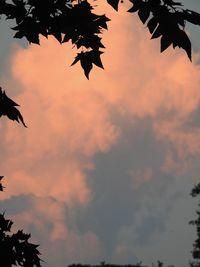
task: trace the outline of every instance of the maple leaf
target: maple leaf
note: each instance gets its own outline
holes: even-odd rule
[[[90,51],[91,50],[98,51],[97,56],[101,49],[105,48],[101,41],[101,34],[107,27],[108,18],[104,15],[99,15],[94,12],[95,5],[88,0],[47,0],[43,1],[35,0],[0,0],[0,14],[6,16],[6,19],[13,19],[16,23],[12,29],[16,31],[14,38],[25,38],[31,43],[40,44],[39,35],[41,34],[47,38],[50,35],[54,36],[58,42],[62,44],[70,41],[78,49]],[[163,52],[172,44],[174,48],[177,47],[182,48],[187,54],[190,60],[192,59],[191,43],[185,31],[185,27],[187,22],[200,26],[200,14],[194,11],[190,10],[184,8],[181,2],[174,0],[128,0],[134,5],[127,11],[137,14],[142,23],[146,25],[152,35],[150,39],[160,38],[161,47],[159,51]],[[85,55],[79,53],[74,61],[79,60],[87,78],[89,78],[89,74],[94,64],[93,59],[94,55],[84,53]],[[124,0],[107,0],[107,3],[113,7],[117,12],[121,1],[122,4]],[[20,118],[19,113],[17,118]]]
[[[21,114],[17,108],[16,107],[16,106],[20,106],[16,103],[6,95],[5,90],[4,92],[0,86],[0,117],[4,115],[5,116],[6,116],[11,120],[15,120],[19,123],[20,122],[25,126],[23,127],[27,127]]]
[[[89,74],[93,67],[93,63],[94,64],[99,67],[103,69],[103,65],[101,61],[100,56],[103,52],[96,50],[92,50],[90,51],[78,53],[75,59],[71,65],[71,66],[75,64],[80,61],[80,63],[83,69],[84,69],[84,73],[88,80],[89,78]]]
[[[108,4],[109,4],[117,11],[118,11],[118,7],[119,3],[120,0],[107,0]]]

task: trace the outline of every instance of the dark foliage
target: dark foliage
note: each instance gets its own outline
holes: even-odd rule
[[[95,265],[81,264],[74,264],[67,266],[70,267],[149,267],[147,266],[142,264],[142,262],[139,262],[135,264],[120,265],[114,264],[110,264],[103,262],[102,261],[99,265]],[[164,267],[164,263],[158,260],[156,264],[154,263],[152,263],[152,267]],[[168,267],[174,267],[173,265],[169,265]]]
[[[23,127],[27,127],[20,112],[19,111],[16,107],[16,106],[20,106],[12,100],[6,95],[5,90],[4,92],[0,86],[0,117],[4,115],[5,116],[6,116],[11,120],[15,120],[19,123],[20,122],[25,126]]]
[[[199,194],[200,196],[200,183],[196,185],[195,185],[191,192],[191,196],[194,197],[198,196]]]
[[[142,262],[137,263],[133,265],[130,264],[126,265],[122,265],[110,264],[103,262],[102,261],[99,265],[95,265],[79,264],[74,264],[67,266],[70,267],[148,267],[143,265],[142,266]]]
[[[194,243],[193,245],[193,249],[192,254],[194,260],[191,263],[190,261],[190,266],[193,267],[200,267],[200,209],[196,210],[197,218],[198,219],[190,221],[190,224],[194,225],[196,228],[197,238]],[[200,196],[200,183],[196,184],[198,185],[195,185],[191,192],[192,197],[195,197]],[[199,200],[198,207],[200,207],[200,202]]]
[[[137,12],[139,17],[143,24],[146,24],[149,30],[152,35],[151,39],[161,37],[161,52],[165,51],[172,44],[173,48],[177,47],[181,48],[185,50],[190,60],[192,60],[191,47],[191,43],[189,38],[185,31],[186,21],[200,26],[200,14],[190,10],[185,10],[180,2],[175,2],[172,0],[149,0],[145,1],[141,0],[131,0],[133,7],[128,12]]]
[[[24,230],[19,230],[15,233],[11,233],[11,228],[13,224],[13,222],[12,221],[5,218],[4,214],[0,214],[0,266],[5,267],[19,266],[26,267],[41,267],[41,261],[39,257],[40,254],[37,248],[40,246],[29,242],[29,240],[31,236],[30,234],[26,234],[22,231]],[[1,181],[0,184],[0,191],[3,191],[4,186],[3,188]],[[0,181],[2,180],[3,176],[0,176]]]
[[[93,12],[93,7],[87,0],[75,2],[77,1],[55,0],[47,0],[43,1],[35,0],[12,0],[12,3],[8,3],[4,0],[1,0],[0,13],[6,15],[7,19],[14,19],[16,23],[16,26],[12,28],[16,32],[14,36],[16,38],[22,38],[24,37],[31,43],[39,44],[39,36],[40,34],[46,37],[53,35],[60,44],[70,41],[77,49],[82,48],[82,52],[78,54],[74,63],[80,62],[83,69],[84,69],[86,77],[89,78],[89,73],[92,68],[92,64],[94,64],[101,68],[103,68],[100,57],[102,53],[99,49],[105,48],[101,41],[101,34],[103,29],[107,29],[107,22],[110,20],[104,15],[98,15]]]
[[[29,242],[30,234],[25,234],[22,230],[18,230],[16,233],[10,234],[13,222],[10,220],[5,219],[4,214],[0,214],[0,251],[1,253],[0,258],[0,262],[1,266],[6,267],[18,266],[29,267],[41,267],[39,255],[40,254],[37,248],[39,246]]]
[[[94,4],[89,3],[88,0],[47,0],[43,1],[37,0],[0,0],[0,15],[4,15],[8,19],[14,20],[16,25],[12,28],[15,32],[14,38],[25,38],[31,43],[39,44],[39,34],[47,37],[50,35],[54,36],[59,43],[71,42],[76,48],[82,50],[77,55],[72,65],[79,61],[87,78],[89,78],[89,74],[94,64],[102,69],[103,67],[100,56],[103,52],[104,46],[101,41],[101,35],[104,29],[107,29],[107,23],[109,19],[105,14],[99,15],[94,13],[94,8],[97,2],[93,0]],[[181,3],[170,0],[126,0],[134,5],[127,11],[137,13],[142,23],[146,25],[152,35],[152,39],[161,37],[161,53],[171,45],[174,47],[179,47],[185,50],[190,60],[192,59],[191,50],[191,43],[185,31],[186,21],[196,25],[200,25],[200,14],[192,10],[184,9]],[[118,0],[107,0],[107,3],[113,7],[117,11],[120,3],[125,2]]]
[[[4,187],[2,184],[1,180],[5,177],[4,176],[0,176],[0,191],[3,191]]]

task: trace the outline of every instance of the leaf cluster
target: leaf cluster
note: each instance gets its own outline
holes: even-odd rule
[[[75,2],[76,1],[56,0],[47,0],[43,1],[37,0],[13,0],[10,4],[3,0],[0,5],[0,14],[6,15],[7,19],[14,19],[17,25],[12,28],[16,32],[13,38],[21,38],[25,37],[30,43],[40,44],[39,35],[47,36],[52,35],[61,44],[70,41],[78,49],[82,49],[81,57],[78,53],[76,58],[76,62],[80,61],[81,65],[83,68],[88,79],[91,66],[94,62],[98,67],[103,68],[100,57],[101,54],[100,49],[105,48],[101,41],[101,34],[103,29],[107,29],[107,22],[110,20],[104,15],[98,15],[93,12],[93,7],[87,0]]]
[[[196,25],[200,25],[200,14],[194,11],[184,9],[182,3],[171,0],[131,0],[133,6],[129,10],[129,12],[137,12],[138,16],[144,25],[145,23],[151,35],[151,39],[160,38],[161,44],[161,52],[165,51],[171,44],[174,48],[178,47],[184,49],[188,56],[191,61],[192,59],[191,42],[185,30],[186,23],[188,22],[192,23]]]
[[[29,242],[29,240],[31,236],[30,234],[26,234],[22,231],[24,230],[19,230],[15,233],[11,234],[11,228],[13,224],[12,220],[7,220],[4,215],[5,214],[0,214],[0,249],[1,253],[0,258],[0,262],[1,266],[8,267],[12,267],[13,265],[17,266],[30,267],[41,267],[40,261],[41,263],[41,261],[39,257],[40,253],[37,248],[38,248],[38,245]]]
[[[96,1],[94,0],[92,5],[90,0],[47,0],[43,1],[39,0],[0,0],[0,15],[4,15],[8,19],[14,20],[16,25],[12,28],[15,32],[14,38],[25,38],[31,43],[40,44],[40,35],[44,35],[47,39],[49,35],[54,36],[58,42],[62,44],[70,41],[74,47],[81,50],[77,55],[72,65],[79,62],[87,78],[89,78],[89,74],[94,65],[103,68],[100,56],[103,52],[104,46],[101,40],[101,35],[103,30],[107,29],[107,23],[109,19],[105,14],[99,15],[95,13],[95,9]],[[137,13],[142,23],[146,25],[152,35],[152,39],[161,37],[161,52],[167,49],[170,45],[184,49],[191,61],[191,42],[185,30],[186,21],[196,25],[200,25],[200,14],[192,10],[184,9],[181,3],[170,0],[126,0],[133,5],[128,11],[131,13]],[[107,0],[107,3],[113,7],[117,12],[119,7],[119,2],[123,3],[123,0]]]

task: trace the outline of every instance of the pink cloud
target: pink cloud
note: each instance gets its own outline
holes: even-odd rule
[[[182,51],[173,52],[171,48],[160,56],[158,42],[149,40],[150,36],[132,16],[123,13],[113,18],[110,24],[110,31],[105,33],[104,40],[106,51],[102,57],[105,67],[104,71],[95,68],[92,72],[90,82],[84,77],[80,66],[68,67],[73,60],[71,47],[58,45],[54,39],[41,39],[41,47],[32,45],[25,49],[17,49],[11,58],[13,78],[23,90],[15,100],[22,105],[21,109],[28,126],[27,130],[9,121],[6,122],[4,146],[7,154],[4,161],[0,163],[1,171],[9,178],[6,182],[7,189],[5,195],[1,198],[8,198],[14,195],[31,194],[45,200],[33,202],[34,211],[26,212],[15,218],[20,223],[27,225],[34,223],[38,230],[47,238],[48,234],[44,226],[55,218],[49,238],[51,245],[47,253],[51,253],[54,249],[59,250],[63,245],[63,239],[66,243],[62,251],[67,252],[72,258],[81,255],[89,257],[85,245],[95,258],[100,252],[100,243],[97,236],[91,231],[82,234],[70,229],[64,219],[64,211],[59,204],[52,203],[48,198],[53,198],[59,203],[64,203],[75,211],[77,206],[84,207],[91,202],[94,194],[88,184],[87,172],[95,168],[93,157],[99,153],[107,153],[113,146],[117,145],[124,127],[119,120],[128,119],[132,127],[137,119],[150,118],[156,139],[163,143],[166,149],[165,154],[165,162],[160,167],[164,172],[177,173],[177,169],[190,165],[187,160],[187,156],[200,154],[199,139],[199,129],[184,130],[184,124],[193,112],[198,108],[200,100],[200,93],[199,86],[200,82],[199,67],[190,63]],[[133,171],[138,187],[153,178],[151,166],[146,166],[139,171]],[[173,152],[171,146],[177,151],[179,164],[173,162]],[[125,253],[125,247],[119,247],[116,253]]]
[[[16,125],[8,127],[5,139],[5,142],[9,152],[6,165],[3,169],[10,178],[9,189],[6,198],[13,194],[29,193],[39,196],[51,196],[68,203],[74,201],[82,204],[87,203],[90,198],[90,194],[84,171],[94,167],[90,159],[93,155],[100,152],[105,153],[116,142],[118,135],[118,128],[112,123],[109,111],[109,107],[104,99],[94,90],[88,87],[88,83],[79,71],[72,75],[62,62],[65,57],[66,50],[57,45],[55,41],[50,39],[48,42],[43,39],[41,47],[33,46],[24,50],[18,50],[13,60],[13,74],[20,82],[25,89],[22,94],[18,97],[18,102],[23,104],[23,114],[27,121],[29,127],[26,132]],[[79,83],[77,76],[81,77]]]

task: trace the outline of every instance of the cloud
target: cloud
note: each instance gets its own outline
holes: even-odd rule
[[[53,38],[45,39],[41,38],[41,46],[31,45],[25,49],[15,48],[10,60],[12,75],[7,84],[21,88],[17,96],[15,88],[7,94],[14,95],[16,102],[21,104],[21,110],[29,129],[24,129],[15,123],[5,120],[1,127],[3,140],[1,145],[4,152],[0,163],[1,171],[6,177],[6,194],[0,197],[6,201],[20,199],[24,194],[31,199],[31,206],[13,215],[17,227],[22,225],[28,231],[33,232],[34,237],[41,242],[45,257],[50,259],[50,265],[74,261],[97,261],[103,258],[115,260],[137,258],[133,245],[144,246],[145,242],[152,245],[155,240],[153,233],[157,233],[157,241],[165,230],[176,200],[176,193],[169,193],[176,175],[183,175],[193,168],[193,157],[199,158],[199,127],[188,127],[188,123],[198,108],[200,99],[199,82],[199,66],[190,63],[182,51],[170,49],[163,54],[159,54],[158,42],[149,40],[150,36],[133,16],[122,12],[113,17],[109,30],[104,36],[106,51],[102,57],[105,67],[105,71],[95,68],[91,74],[90,82],[86,80],[80,66],[69,67],[73,59],[74,54],[70,46],[60,46]],[[193,118],[193,126],[197,120]],[[194,60],[198,60],[197,53]],[[162,210],[166,211],[164,216]]]
[[[7,197],[11,194],[31,193],[37,196],[51,196],[67,202],[74,200],[82,204],[90,199],[90,193],[88,188],[84,171],[93,168],[92,163],[89,159],[96,153],[105,152],[115,143],[118,136],[118,130],[111,120],[108,107],[103,98],[98,96],[97,92],[91,90],[91,88],[87,88],[87,82],[81,78],[83,84],[76,83],[76,77],[83,75],[78,72],[71,78],[63,61],[66,51],[50,39],[49,41],[42,40],[41,47],[32,46],[24,50],[18,50],[13,60],[13,71],[14,75],[26,90],[18,98],[18,102],[23,104],[23,114],[27,121],[29,127],[27,131],[15,126],[9,129],[10,123],[5,138],[5,144],[10,153],[7,165],[7,169],[3,168],[12,181],[12,186],[8,185],[11,191],[8,192]],[[14,171],[13,176],[10,172],[10,165]],[[55,50],[61,49],[60,56]],[[55,69],[55,66],[61,67]]]
[[[137,170],[136,172],[132,171],[130,171],[130,175],[133,179],[133,186],[137,188],[141,186],[143,183],[147,183],[148,181],[152,179],[152,174],[153,176],[152,169],[153,168],[148,168],[148,167],[142,170]]]
[[[92,260],[98,257],[101,252],[101,244],[97,236],[93,232],[89,231],[82,233],[77,229],[73,221],[73,210],[68,207],[63,203],[61,203],[51,198],[43,198],[31,197],[31,206],[30,208],[9,217],[14,221],[13,232],[23,228],[25,232],[30,233],[31,231],[31,242],[36,243],[40,240],[40,245],[41,259],[48,263],[49,267],[56,266],[60,267],[64,264],[73,263],[74,259],[83,261]]]

